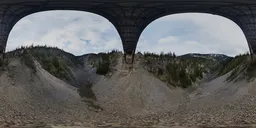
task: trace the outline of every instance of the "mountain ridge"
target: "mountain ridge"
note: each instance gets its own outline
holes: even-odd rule
[[[188,127],[202,127],[235,126],[243,124],[254,124],[256,116],[256,90],[255,86],[256,80],[252,79],[248,81],[245,79],[239,79],[249,70],[255,69],[255,63],[248,63],[248,55],[238,56],[227,61],[215,69],[212,69],[216,72],[223,71],[211,80],[204,80],[208,78],[207,73],[211,74],[210,70],[204,70],[212,67],[216,62],[210,59],[200,58],[181,58],[169,55],[143,54],[135,56],[135,61],[133,65],[126,64],[123,60],[123,54],[120,52],[115,52],[87,55],[77,58],[68,54],[64,55],[54,51],[35,49],[31,48],[20,50],[16,53],[10,53],[6,56],[7,64],[0,72],[0,114],[0,127],[5,126],[15,127],[16,124],[21,125],[35,123],[44,124],[62,124],[61,128],[74,126],[81,127],[103,126],[112,127],[134,127],[138,126],[153,127],[171,126]],[[226,81],[231,76],[235,76],[234,81]],[[71,85],[75,83],[79,83],[77,86]],[[192,84],[188,86],[182,86],[186,84]],[[74,64],[77,60],[80,63]],[[69,78],[64,76],[73,76]],[[235,81],[237,77],[239,80]]]
[[[185,54],[178,57],[185,57],[183,58],[190,57],[199,57],[209,59],[213,59],[219,61],[223,61],[227,59],[233,58],[235,57],[231,57],[227,55],[223,54],[217,54],[211,53],[207,54],[195,53],[187,53],[189,54]]]
[[[44,46],[32,46],[28,47],[23,47],[7,53],[8,57],[16,56],[20,54],[23,54],[24,50],[30,52],[35,59],[42,64],[43,68],[47,70],[52,74],[65,81],[77,87],[85,86],[84,84],[92,83],[96,83],[101,77],[103,75],[111,74],[111,70],[112,71],[116,70],[114,68],[116,64],[116,59],[115,55],[121,55],[122,53],[118,51],[114,50],[110,52],[104,53],[90,53],[78,56],[74,56],[73,54],[69,53],[57,48],[53,48]],[[136,54],[136,58],[144,60],[143,64],[146,69],[165,82],[167,82],[173,86],[177,86],[175,85],[186,87],[196,82],[198,78],[202,79],[203,75],[210,72],[210,70],[221,62],[228,59],[233,59],[227,55],[221,54],[208,54],[190,53],[176,57],[174,54],[165,54],[145,53],[143,54]],[[168,69],[171,71],[167,72],[168,65],[172,66],[170,67],[181,65],[179,66],[184,68],[176,71],[176,69]],[[180,80],[182,73],[184,74],[186,79]],[[187,85],[181,85],[180,81],[188,81],[184,83]],[[85,76],[89,77],[86,80],[81,77]],[[55,67],[56,71],[51,69]],[[170,75],[174,73],[178,75]]]

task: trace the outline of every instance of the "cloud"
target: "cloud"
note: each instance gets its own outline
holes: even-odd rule
[[[191,13],[184,14],[179,14],[163,17],[155,21],[148,26],[143,32],[138,44],[140,51],[145,51],[152,50],[158,53],[162,51],[166,52],[171,51],[181,54],[192,52],[205,53],[221,53],[229,55],[234,56],[238,54],[248,52],[248,45],[245,37],[241,29],[232,21],[226,18],[219,16],[207,14]],[[169,42],[164,45],[158,42]],[[144,40],[148,37],[148,41]],[[154,49],[150,48],[154,47]],[[175,39],[176,41],[172,40]]]
[[[63,49],[76,55],[79,55],[87,53],[91,53],[104,52],[109,51],[115,48],[116,49],[122,50],[120,38],[116,30],[112,24],[106,19],[102,17],[95,14],[85,12],[73,11],[53,11],[49,12],[42,12],[30,15],[20,20],[14,27],[10,34],[8,41],[7,48],[7,52],[17,47],[24,45],[32,45],[30,44],[39,45],[55,46],[62,49]]]
[[[161,38],[159,39],[158,43],[164,45],[167,43],[174,42],[172,43],[177,43],[179,40],[180,39],[174,36],[167,36],[169,37]]]
[[[190,41],[192,40],[185,41],[181,41],[183,40],[178,37],[172,36],[168,36],[166,37],[160,38],[157,42],[153,47],[150,47],[150,51],[153,52],[157,53],[162,52],[174,52],[179,55],[186,53],[197,53],[199,50],[201,53],[205,53],[207,52],[211,53],[215,53],[215,51],[212,51],[207,45],[203,45],[200,43],[196,41]]]
[[[7,51],[13,50],[17,47],[24,45],[42,45],[55,46],[77,55],[94,52],[92,53],[105,52],[114,49],[123,50],[120,37],[112,24],[106,19],[98,15],[86,12],[74,11],[48,11],[46,12],[42,12],[30,15],[20,20],[14,27],[9,36],[7,47]],[[139,40],[137,47],[137,51],[150,51],[159,53],[162,51],[167,52],[171,51],[179,54],[183,54],[191,52],[206,53],[222,53],[233,56],[248,51],[248,46],[242,30],[233,22],[223,17],[214,15],[193,13],[191,14],[180,14],[163,17],[151,23],[143,32]]]

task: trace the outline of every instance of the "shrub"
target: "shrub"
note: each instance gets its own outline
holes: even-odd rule
[[[231,81],[235,79],[236,78],[238,78],[236,77],[240,74],[239,73],[240,68],[238,67],[236,68],[235,68],[227,78],[226,80]]]
[[[34,74],[36,71],[36,67],[35,63],[33,59],[33,56],[27,52],[24,52],[22,58],[21,58],[23,63],[33,71]]]
[[[196,76],[192,74],[191,73],[190,78],[194,83],[196,80]]]
[[[180,85],[178,85],[184,88],[186,88],[192,84],[191,80],[189,79],[188,75],[185,70],[184,68],[181,68],[180,72],[179,70]]]
[[[62,79],[68,80],[70,75],[71,75],[71,72],[67,65],[62,60],[57,57],[43,57],[41,61],[41,62],[43,66],[43,68],[56,77]]]
[[[71,82],[69,81],[74,80],[74,77],[69,67],[81,66],[82,64],[82,62],[73,55],[55,47],[39,46],[35,46],[31,45],[33,46],[28,46],[19,48],[7,53],[12,56],[16,56],[18,55],[23,60],[24,64],[25,64],[32,69],[34,69],[34,63],[32,63],[33,57],[39,62],[44,69],[54,76],[60,79],[65,80],[68,82]]]
[[[4,65],[4,61],[1,57],[0,59],[0,67],[3,67]]]
[[[232,70],[236,68],[240,65],[246,60],[247,56],[248,55],[240,55],[238,56],[237,56],[234,58],[229,59],[224,61],[219,65],[217,70],[219,71],[218,76],[221,76],[226,74]]]
[[[106,75],[109,71],[110,70],[109,66],[109,62],[105,62],[101,63],[99,61],[99,65],[98,65],[96,73],[100,75]]]
[[[203,79],[203,71],[201,70],[197,67],[195,67],[194,72],[193,76],[194,75],[197,79],[197,77],[201,79],[202,77]]]
[[[158,68],[157,74],[160,75],[164,75],[164,70],[160,68]]]
[[[255,76],[256,72],[256,61],[252,61],[254,62],[249,63],[246,71],[246,76],[247,76],[249,80],[253,78]]]
[[[99,53],[100,57],[101,57],[102,61],[99,61],[97,66],[97,70],[96,73],[100,75],[106,75],[110,70],[110,55],[105,53]]]
[[[90,82],[87,83],[87,84],[78,88],[78,92],[81,97],[89,99],[96,100],[96,97],[92,89],[93,84]]]
[[[98,110],[101,110],[102,112],[103,108],[92,100],[82,100],[85,101],[87,103],[88,107],[90,107],[96,109],[97,111],[94,112],[100,112]]]
[[[179,65],[175,63],[174,64],[170,63],[166,66],[167,73],[168,73],[167,75],[168,83],[174,86],[178,86],[181,87],[186,88],[192,84],[191,80],[196,80],[196,76],[192,75],[189,75],[186,71],[186,66],[179,64]]]

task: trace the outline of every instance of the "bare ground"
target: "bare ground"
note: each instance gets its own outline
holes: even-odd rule
[[[41,122],[59,122],[66,121],[79,120],[88,118],[88,111],[85,106],[86,106],[81,100],[75,88],[56,78],[51,75],[47,72],[41,68],[41,66],[37,63],[37,73],[32,73],[29,68],[28,68],[22,64],[19,59],[13,59],[9,65],[9,68],[2,72],[0,79],[0,121],[12,121],[16,123],[23,122],[29,123],[34,121]]]
[[[229,83],[225,81],[228,74],[209,82],[186,89],[175,88],[171,89],[164,83],[145,70],[141,66],[139,61],[136,62],[132,71],[128,70],[127,65],[123,65],[120,57],[114,73],[110,76],[101,78],[92,88],[95,93],[99,104],[104,110],[98,112],[92,111],[86,102],[82,101],[75,88],[56,78],[41,68],[37,62],[37,72],[33,73],[27,67],[22,64],[18,58],[13,59],[6,70],[0,72],[0,127],[16,127],[19,125],[31,125],[25,127],[35,127],[37,126],[58,128],[71,127],[77,128],[82,127],[122,127],[126,126],[133,127],[137,126],[152,127],[174,127],[178,128],[179,126],[190,127],[253,127],[256,122],[256,81],[248,82],[242,81],[235,83]]]

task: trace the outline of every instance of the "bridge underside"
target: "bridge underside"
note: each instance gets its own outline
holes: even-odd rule
[[[256,39],[255,35],[256,29],[256,0],[209,0],[205,1],[197,0],[0,0],[0,53],[4,53],[5,51],[7,40],[10,32],[14,25],[22,18],[30,14],[42,11],[53,10],[74,10],[85,11],[95,13],[107,18],[116,28],[121,38],[124,52],[127,54],[132,54],[135,52],[137,43],[140,35],[147,25],[158,18],[167,15],[179,13],[192,12],[207,13],[219,15],[227,18],[233,21],[239,25],[243,31],[247,39],[249,48],[251,53],[256,53]]]

